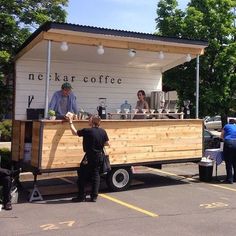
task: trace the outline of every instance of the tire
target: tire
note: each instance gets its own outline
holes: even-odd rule
[[[112,170],[107,174],[106,179],[107,184],[109,189],[112,191],[123,191],[129,188],[132,178],[132,174],[131,167],[122,167],[120,168],[112,168]]]

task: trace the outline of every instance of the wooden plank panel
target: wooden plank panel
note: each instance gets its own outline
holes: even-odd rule
[[[42,153],[45,157],[50,157],[48,158],[55,156],[58,158],[62,158],[66,156],[64,155],[69,156],[65,158],[67,158],[80,156],[80,153],[83,153],[83,149],[63,149],[59,148],[61,149],[52,150],[43,150]],[[151,147],[133,147],[125,148],[125,150],[120,148],[121,149],[114,149],[116,148],[108,149],[109,153],[111,152],[114,154],[126,154],[137,153],[137,152],[141,153],[152,152],[153,150],[154,149],[150,146]]]
[[[43,123],[37,122],[33,122],[32,139],[32,148],[31,165],[34,167],[40,167],[39,157],[40,149],[40,138],[42,135],[40,133],[40,128],[42,124]]]
[[[68,158],[63,158],[62,160],[62,157],[58,158],[58,156],[56,159],[52,158],[43,158],[42,165],[51,166],[55,164],[59,164],[59,163],[63,164],[61,168],[63,168],[63,165],[66,163],[73,163],[77,164],[80,163],[83,157],[83,155],[81,156],[78,155],[74,156],[70,155],[72,156],[68,156]]]
[[[112,140],[110,141],[110,145],[113,147],[118,147],[122,148],[122,146],[125,147],[132,147],[132,146],[136,147],[154,146],[159,145],[172,144],[176,146],[179,144],[185,143],[187,147],[193,144],[202,144],[202,139],[201,141],[198,137],[198,140],[194,139],[189,139],[179,138],[181,139],[177,139],[153,140]]]
[[[70,157],[75,157],[75,158],[79,156],[83,156],[83,151],[81,150],[79,151],[75,150],[77,151],[71,150],[65,150],[51,149],[53,150],[46,151],[42,151],[42,154],[45,160],[47,158],[51,158],[60,159],[58,158],[66,159]]]
[[[78,163],[68,163],[64,162],[66,163],[53,163],[50,165],[49,165],[46,163],[42,163],[41,170],[45,170],[46,169],[48,170],[60,168],[61,169],[72,168],[76,168],[80,166],[80,165],[79,161]]]
[[[108,134],[108,135],[113,138],[109,140],[112,142],[121,141],[125,141],[141,143],[143,141],[146,143],[151,142],[151,144],[159,142],[170,142],[173,140],[177,141],[181,141],[182,140],[187,142],[192,140],[195,142],[194,140],[196,139],[200,139],[201,137],[201,135],[186,135],[182,136],[176,135],[175,136],[171,135],[170,137],[167,135],[160,135],[162,134],[156,135],[147,135],[145,134],[141,135],[121,136],[117,136],[113,137]]]
[[[11,147],[12,153],[12,160],[15,161],[19,161],[20,151],[19,146],[20,148],[20,141],[21,139],[19,138],[21,134],[21,123],[22,122],[14,120],[16,121],[13,121],[12,128],[13,129],[12,132],[12,143]]]
[[[25,135],[25,123],[24,121],[20,121],[14,120],[13,123],[13,133],[12,138],[13,136],[12,145],[12,160],[17,161],[19,161],[23,159],[24,155],[24,151]]]
[[[23,120],[20,124],[20,139],[19,154],[19,160],[23,160],[24,156],[25,140],[25,134],[26,130],[25,132],[26,126],[26,124]]]
[[[73,145],[77,145],[77,144],[81,145],[82,143],[82,139],[78,137],[72,136],[70,138],[66,138],[63,136],[57,135],[52,138],[45,138],[44,141],[44,145],[49,145],[53,143],[54,143],[54,145],[56,144],[65,145],[69,146],[70,144]]]
[[[109,148],[106,149],[108,153],[117,154],[128,154],[135,153],[140,152],[138,153],[153,152],[173,151],[192,150],[197,150],[195,149],[201,150],[202,146],[199,142],[199,144],[193,144],[186,147],[186,145],[182,143],[181,145],[175,145],[177,146],[171,145],[167,145],[151,146],[153,145],[148,146],[132,147],[134,146],[128,147],[119,148],[115,147]]]
[[[112,39],[104,38],[103,38],[99,35],[96,37],[92,37],[81,35],[74,35],[68,34],[68,35],[60,33],[52,32],[44,32],[43,35],[44,35],[44,39],[61,42],[64,41],[71,43],[74,43],[84,45],[88,45],[92,46],[101,44],[106,47],[116,48],[121,49],[125,49],[134,48],[137,50],[142,50],[146,51],[157,52],[162,51],[172,53],[181,53],[185,54],[190,53],[194,55],[201,55],[204,53],[204,49],[200,48],[194,48],[188,45],[182,46],[174,46],[167,43],[169,42],[163,42],[165,41],[159,42],[148,43],[144,42],[133,42],[121,40],[117,38],[112,37]]]
[[[173,160],[188,158],[199,158],[197,157],[201,156],[201,150],[190,150],[188,151],[182,151],[162,152],[143,153],[116,155],[110,155],[110,160],[112,164],[120,164],[120,162],[127,163],[133,163],[148,162],[155,161],[170,160],[174,159]]]
[[[173,146],[175,145],[167,145],[153,146],[153,152],[159,152],[168,151],[172,151],[177,150],[175,151],[188,150],[201,150],[202,146],[202,143],[194,143],[190,145],[187,146],[183,143],[182,143],[178,145]]]
[[[80,166],[78,162],[78,164],[72,163],[64,163],[54,164],[54,163],[51,165],[44,165],[44,163],[42,163],[41,168],[42,170],[47,169],[53,169],[68,168],[75,168]]]
[[[47,143],[45,144],[44,142],[43,149],[41,150],[45,151],[49,151],[54,149],[55,150],[62,150],[60,151],[68,150],[79,151],[83,151],[82,143],[77,144],[75,143],[67,142],[69,143],[62,142],[64,143],[60,142],[62,143],[57,143],[60,145],[56,145],[52,143]]]
[[[118,121],[116,122],[107,120],[102,122],[102,126],[107,130],[109,137],[109,142],[111,146],[106,148],[112,164],[123,164],[149,162],[154,162],[158,161],[197,158],[202,157],[202,121],[189,120],[185,122],[178,120],[161,121],[157,120],[137,121]],[[44,125],[42,152],[41,168],[60,168],[78,166],[84,155],[82,147],[82,138],[71,135],[68,123],[45,122]],[[88,127],[87,121],[74,121],[76,127]]]
[[[41,168],[47,168],[45,169],[55,168],[56,165],[57,167],[58,168],[64,168],[68,166],[72,167],[76,167],[79,166],[80,163],[83,158],[84,154],[79,154],[73,153],[75,154],[66,153],[68,154],[64,154],[64,156],[52,155],[53,156],[44,155],[43,153],[42,157]]]
[[[145,134],[151,135],[152,134],[161,134],[176,135],[174,134],[189,135],[196,134],[196,135],[200,133],[199,131],[199,127],[189,127],[189,129],[188,131],[182,127],[171,127],[171,129],[166,129],[165,127],[155,128],[157,127],[152,127],[152,129],[150,129],[146,130],[146,128],[141,127],[137,128],[130,128],[110,129],[106,129],[108,134],[113,135],[119,136],[128,135],[139,135],[139,134],[143,135],[143,132],[145,129]]]

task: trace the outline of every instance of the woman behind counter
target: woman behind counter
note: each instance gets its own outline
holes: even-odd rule
[[[224,145],[223,152],[226,168],[226,172],[227,176],[225,182],[231,184],[233,184],[233,182],[236,182],[236,122],[234,119],[230,119],[229,122],[229,124],[226,124],[223,129],[221,134],[221,138],[224,139]],[[232,174],[232,170],[233,168],[233,172]]]
[[[137,92],[138,100],[136,104],[136,107],[134,107],[138,110],[137,113],[144,113],[143,110],[143,109],[147,110],[148,113],[149,111],[149,106],[146,100],[145,99],[146,95],[144,90],[140,90]],[[143,115],[135,115],[133,119],[143,119],[146,117]]]

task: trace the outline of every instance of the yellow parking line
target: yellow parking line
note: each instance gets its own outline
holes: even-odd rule
[[[107,199],[119,204],[129,208],[137,211],[152,217],[158,217],[160,216],[156,214],[146,210],[140,208],[135,206],[122,201],[115,198],[107,195],[105,194],[99,194],[99,196],[100,196]]]
[[[219,188],[225,189],[236,192],[236,189],[224,186],[220,185],[213,184],[209,184],[209,185]]]
[[[182,179],[187,179],[188,180],[195,181],[195,179],[191,178],[187,178],[180,175],[175,174],[170,172],[167,172],[162,170],[150,168],[147,169],[150,169],[152,171],[161,173],[166,174],[172,176],[178,177]]]
[[[173,173],[168,172],[160,170],[149,168],[149,169],[153,171],[158,172],[172,176],[174,176],[190,180],[192,180],[196,181],[196,179],[190,178],[186,178]],[[220,185],[208,183],[206,182],[200,182],[202,183],[213,186],[215,187],[224,189],[236,192],[236,189]]]
[[[158,172],[172,176],[174,176],[181,177],[179,175],[172,173],[164,171],[158,169],[148,168],[149,169],[152,171]]]

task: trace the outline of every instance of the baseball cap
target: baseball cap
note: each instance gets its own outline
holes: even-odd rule
[[[61,88],[64,89],[72,89],[72,87],[70,83],[66,82],[62,84]]]

